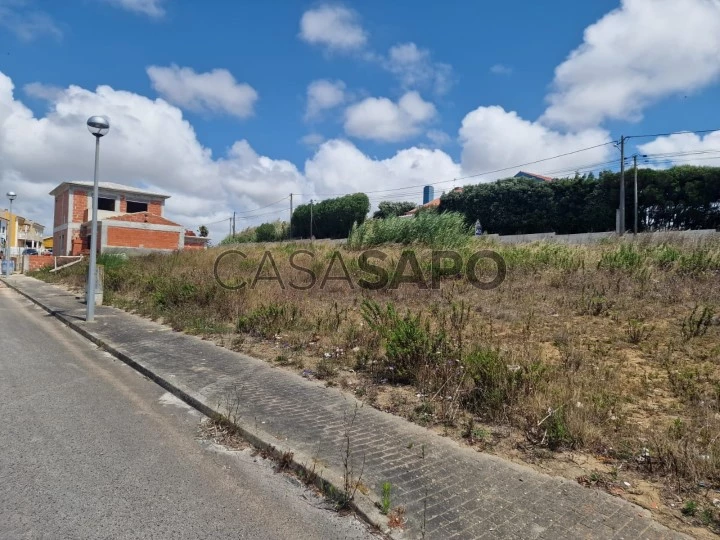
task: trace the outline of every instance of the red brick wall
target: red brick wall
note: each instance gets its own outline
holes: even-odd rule
[[[55,196],[54,211],[54,228],[66,223],[69,221],[68,216],[69,209],[70,191],[66,189],[65,191]],[[67,230],[60,232],[53,232],[53,247],[54,253],[64,254],[65,246],[63,240],[63,236],[67,234]]]
[[[81,223],[85,221],[84,219],[85,211],[88,207],[87,201],[87,197],[89,193],[81,190],[75,190],[73,194],[73,217],[72,222],[77,223]]]
[[[55,232],[53,235],[53,255],[66,255],[67,253],[66,242],[67,236],[71,232],[68,230],[62,230],[64,231]]]
[[[76,256],[81,254],[83,250],[83,243],[82,239],[78,237],[74,237],[72,240],[71,246],[71,250],[70,255]]]
[[[179,232],[147,230],[143,229],[125,228],[120,226],[110,225],[110,222],[106,221],[107,231],[107,247],[119,247],[174,250],[178,250]]]
[[[123,213],[127,212],[127,202],[125,196],[121,196],[120,199],[119,208],[119,212]]]
[[[46,266],[54,266],[54,257],[51,255],[28,255],[29,262],[29,266],[28,270],[31,271],[37,270]]]
[[[150,201],[148,205],[148,212],[153,215],[160,216],[162,216],[162,203],[159,201]]]
[[[205,245],[204,243],[187,243],[187,241],[184,245],[184,249],[187,250],[204,250],[206,246]]]
[[[179,225],[163,217],[144,212],[140,212],[109,218],[106,221],[119,222],[148,223],[158,225],[179,226]]]
[[[60,225],[68,222],[69,194],[69,189],[60,194],[55,197],[54,218],[54,228]]]

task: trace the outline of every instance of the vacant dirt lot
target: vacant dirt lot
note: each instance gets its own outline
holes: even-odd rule
[[[229,248],[125,260],[106,257],[106,302],[164,322],[179,330],[196,334],[347,390],[378,408],[391,411],[485,451],[498,453],[634,500],[665,517],[716,531],[720,528],[720,240],[676,243],[656,239],[653,243],[628,241],[576,247],[542,243],[516,246],[494,245],[476,241],[456,251],[465,264],[478,250],[491,249],[503,258],[507,273],[500,286],[483,290],[469,281],[464,269],[448,271],[449,257],[439,270],[429,249],[386,245],[370,263],[386,271],[389,285],[403,260],[405,281],[376,290],[361,286],[361,279],[374,283],[383,272],[368,269],[359,252],[322,244],[274,245],[266,249],[237,246],[243,253],[216,258]],[[79,265],[59,273],[39,272],[36,277],[81,288],[86,269]],[[488,283],[497,273],[496,262],[482,257],[475,270]],[[214,273],[227,285],[246,285],[234,291],[219,285]]]

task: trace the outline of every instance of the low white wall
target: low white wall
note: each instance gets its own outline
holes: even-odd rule
[[[607,239],[618,238],[615,232],[599,232],[595,233],[587,233],[560,235],[553,233],[546,233],[502,236],[492,235],[487,235],[503,243],[525,243],[543,241],[573,244],[592,244]],[[640,233],[636,237],[631,233],[624,235],[624,239],[631,240],[635,239],[642,241],[661,242],[676,239],[683,239],[692,240],[697,239],[720,238],[720,232],[713,229],[703,230],[671,231],[644,232]]]

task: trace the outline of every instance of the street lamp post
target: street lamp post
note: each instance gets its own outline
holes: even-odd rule
[[[98,178],[99,160],[100,138],[108,133],[110,127],[109,118],[102,116],[93,116],[88,119],[87,124],[88,129],[92,135],[96,138],[93,194],[92,211],[90,256],[89,273],[87,282],[86,301],[86,322],[93,322],[95,309],[97,260],[97,218],[98,196]]]
[[[12,246],[10,242],[10,237],[12,229],[12,204],[17,196],[15,192],[9,191],[6,195],[9,200],[9,207],[8,224],[6,232],[6,255],[5,259],[6,277],[9,277],[11,273],[10,269],[11,261],[11,252]]]

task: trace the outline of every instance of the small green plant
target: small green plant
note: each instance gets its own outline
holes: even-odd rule
[[[390,510],[391,506],[391,493],[392,487],[390,482],[385,482],[382,484],[381,507],[381,512],[386,516]]]
[[[629,270],[637,268],[642,264],[645,257],[634,244],[628,243],[623,243],[613,250],[604,252],[598,265],[598,268],[607,269],[611,271],[624,270]]]
[[[630,344],[638,344],[647,339],[653,328],[643,324],[640,320],[634,319],[630,319],[625,331],[627,340]]]
[[[473,388],[466,397],[466,405],[471,411],[488,416],[493,419],[505,418],[509,410],[513,408],[521,397],[527,395],[544,376],[546,367],[539,360],[535,360],[525,365],[508,365],[505,358],[499,350],[495,348],[478,346],[466,356],[463,363],[469,377],[474,384]]]
[[[336,369],[334,359],[331,357],[324,356],[318,361],[315,372],[315,376],[319,379],[324,380],[332,379],[336,373]]]
[[[343,468],[343,489],[342,493],[336,495],[336,506],[337,510],[342,510],[346,509],[354,498],[361,482],[365,464],[365,456],[363,453],[363,458],[358,471],[356,468],[355,458],[352,446],[352,437],[353,427],[359,411],[359,406],[356,402],[352,413],[344,410],[344,421],[345,427],[343,435],[344,440],[342,457],[341,457]]]
[[[583,289],[580,301],[580,310],[582,314],[587,314],[593,316],[597,316],[606,315],[613,304],[606,296],[605,291],[601,291],[593,287],[591,291],[587,292]]]
[[[707,508],[702,511],[700,515],[700,519],[703,524],[703,525],[707,526],[711,525],[714,520],[713,512],[711,509]]]
[[[684,341],[688,341],[693,338],[702,336],[707,332],[708,328],[711,323],[714,312],[710,307],[706,306],[701,307],[697,304],[691,313],[686,317],[682,321],[681,333]]]
[[[668,428],[668,434],[671,439],[678,441],[682,439],[685,435],[687,431],[686,425],[680,418],[676,418]]]
[[[696,247],[692,252],[681,254],[679,261],[679,272],[694,275],[719,268],[718,261],[709,250],[703,247]]]
[[[684,505],[681,510],[682,514],[688,516],[693,516],[696,514],[698,506],[696,502],[692,500],[688,500]]]
[[[280,304],[270,303],[272,304],[262,305],[255,309],[247,315],[239,317],[236,322],[236,330],[239,332],[250,333],[266,339],[271,339],[281,331],[290,327],[297,323],[300,317],[300,310],[295,304]]]
[[[672,267],[675,262],[681,257],[681,252],[676,247],[666,244],[662,244],[650,252],[652,258],[659,267],[665,269]]]
[[[280,365],[287,365],[291,362],[287,356],[280,354],[282,355],[278,355],[275,359],[275,362]]]
[[[278,455],[276,458],[276,470],[277,472],[289,470],[292,468],[294,453],[290,451],[288,451]]]
[[[550,413],[546,423],[545,440],[549,449],[556,450],[567,444],[572,445],[573,441],[570,431],[567,425],[563,408],[558,408]]]

